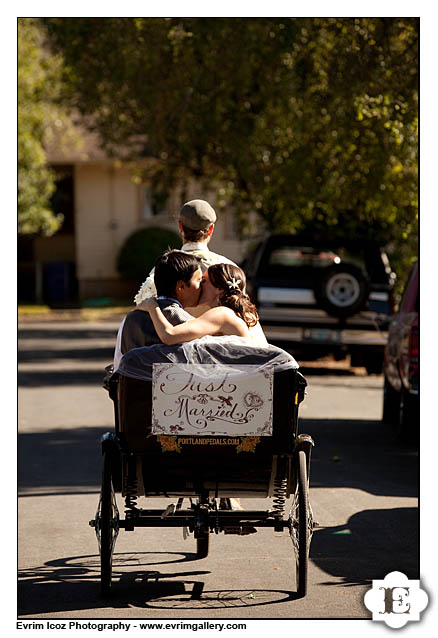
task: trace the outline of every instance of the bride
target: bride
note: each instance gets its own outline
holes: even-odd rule
[[[260,325],[257,311],[245,291],[246,285],[246,278],[244,272],[238,267],[231,264],[220,263],[211,265],[204,275],[202,285],[202,305],[207,304],[211,308],[195,319],[174,326],[168,321],[162,312],[155,298],[147,299],[140,303],[136,308],[149,312],[158,336],[165,345],[172,345],[190,341],[208,335],[216,336],[223,335],[234,335],[246,338],[247,344],[258,347],[268,347],[268,343]]]

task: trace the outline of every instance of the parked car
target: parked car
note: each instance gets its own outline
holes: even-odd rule
[[[418,262],[413,266],[404,291],[398,312],[393,316],[389,326],[388,341],[385,350],[384,371],[383,421],[395,425],[401,438],[406,439],[411,439],[418,436],[419,430],[419,269]]]
[[[395,275],[391,270],[386,253],[374,242],[292,235],[271,235],[251,252],[242,264],[248,279],[248,291],[259,312],[261,322],[268,340],[297,353],[310,353],[312,357],[332,353],[340,360],[351,354],[351,366],[364,366],[369,373],[381,373],[389,318],[393,308],[393,291]]]

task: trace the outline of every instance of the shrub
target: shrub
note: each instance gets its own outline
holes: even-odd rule
[[[117,260],[117,270],[124,279],[143,281],[149,273],[159,255],[169,248],[179,248],[181,245],[181,238],[176,232],[161,228],[148,228],[136,231],[127,238],[120,250]]]

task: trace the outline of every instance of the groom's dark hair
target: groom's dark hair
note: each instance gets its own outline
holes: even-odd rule
[[[181,280],[188,284],[193,275],[201,266],[201,261],[194,255],[177,250],[167,250],[155,261],[154,280],[158,296],[175,297],[175,290],[177,282]]]

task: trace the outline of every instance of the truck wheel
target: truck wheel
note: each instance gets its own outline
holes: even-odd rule
[[[419,439],[419,407],[417,397],[410,394],[405,390],[402,390],[400,399],[397,428],[398,430],[398,435],[401,441],[413,442]]]
[[[322,274],[317,283],[314,291],[316,299],[320,306],[330,315],[340,318],[345,318],[356,314],[363,306],[368,297],[369,285],[367,279],[361,269],[351,264],[344,263],[329,266],[323,270]]]
[[[368,374],[381,374],[383,369],[383,362],[384,358],[383,354],[376,354],[365,358],[365,363],[364,363],[366,370]]]
[[[382,418],[383,422],[390,425],[394,425],[398,422],[400,409],[400,393],[395,390],[391,385],[385,377],[384,381],[383,398],[383,414]]]

